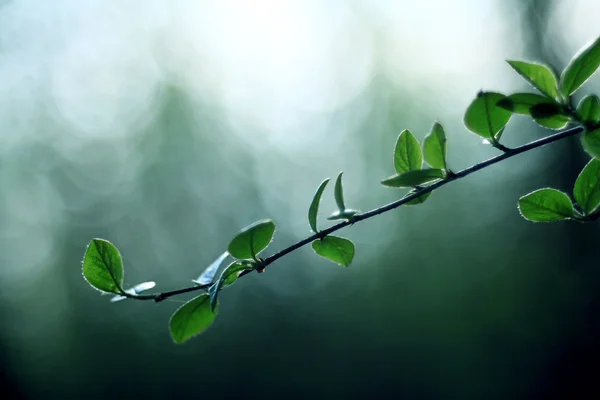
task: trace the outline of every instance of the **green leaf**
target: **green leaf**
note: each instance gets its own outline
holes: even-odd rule
[[[228,251],[234,257],[240,259],[255,259],[257,254],[266,248],[270,243],[273,237],[275,229],[275,224],[270,220],[261,220],[245,228],[236,235],[229,244]]]
[[[325,238],[316,240],[312,242],[312,248],[317,254],[327,259],[343,266],[349,266],[353,259],[355,252],[355,248],[353,242],[344,238],[333,236],[326,236]]]
[[[585,215],[592,213],[600,204],[600,161],[596,159],[592,159],[584,168],[579,175],[575,183],[573,194],[576,201]]]
[[[353,216],[359,212],[359,210],[350,209],[346,209],[342,211],[336,211],[332,213],[329,217],[326,218],[329,220],[338,220],[342,219],[347,220],[351,219]]]
[[[334,193],[335,200],[339,210],[341,211],[345,210],[344,198],[343,193],[342,176],[343,172],[340,172],[338,176],[337,177],[335,184]]]
[[[381,181],[381,183],[385,186],[397,188],[410,187],[416,186],[439,179],[441,179],[445,177],[444,171],[440,169],[425,169],[421,170],[409,171],[405,173],[392,176]]]
[[[496,104],[506,97],[502,94],[493,92],[480,92],[473,102],[469,106],[464,117],[464,122],[467,128],[473,132],[485,138],[495,140],[497,135],[508,122],[512,113]]]
[[[432,192],[428,192],[404,204],[406,206],[418,205],[423,203],[428,199]],[[417,190],[413,189],[405,196],[403,197],[407,197],[417,192]]]
[[[600,160],[600,128],[593,130],[585,133],[582,137],[582,144],[585,150],[593,157]]]
[[[591,42],[579,51],[571,60],[561,74],[560,82],[560,86],[562,94],[567,97],[570,96],[588,80],[600,65],[600,37]]]
[[[422,165],[423,157],[419,143],[414,136],[409,130],[404,130],[399,136],[395,146],[394,159],[394,164],[396,172],[399,174],[413,170],[421,169]]]
[[[535,122],[544,127],[552,129],[560,129],[564,127],[569,123],[570,119],[561,106],[555,103],[541,103],[530,108],[531,115]]]
[[[89,284],[100,291],[114,293],[122,293],[123,278],[124,274],[122,259],[118,250],[111,242],[101,239],[93,239],[89,244],[85,253],[83,263],[83,275]]]
[[[535,222],[550,222],[563,220],[571,218],[575,215],[573,205],[569,197],[565,193],[555,189],[547,188],[534,191],[520,198],[518,202],[519,211],[525,219]]]
[[[423,153],[425,161],[433,168],[442,169],[446,169],[446,136],[442,125],[436,122],[433,126],[431,132],[424,138],[423,145]]]
[[[541,64],[518,61],[512,61],[507,61],[509,65],[532,85],[542,93],[554,100],[558,100],[559,96],[558,91],[558,84],[557,79],[553,71],[548,66]]]
[[[527,115],[531,115],[530,109],[534,106],[539,104],[543,104],[552,103],[548,98],[541,95],[536,94],[532,93],[517,93],[506,97],[498,102],[497,105],[500,107],[517,114]]]
[[[208,290],[210,299],[210,304],[211,310],[214,310],[217,304],[217,300],[219,292],[224,288],[234,283],[242,272],[248,270],[254,269],[255,267],[251,262],[243,261],[238,260],[233,262],[224,269],[219,278]]]
[[[211,310],[210,303],[210,298],[208,294],[203,294],[194,298],[187,302],[175,311],[170,320],[169,325],[172,338],[175,343],[180,344],[201,333],[211,326],[216,316],[217,310]]]
[[[320,202],[322,194],[330,179],[331,178],[327,178],[319,185],[310,205],[308,215],[309,224],[313,232],[316,233],[318,232],[317,225],[317,218],[319,207]]]
[[[595,95],[588,95],[581,100],[578,105],[576,111],[577,116],[579,120],[585,123],[591,123],[596,124],[600,119],[600,99]]]

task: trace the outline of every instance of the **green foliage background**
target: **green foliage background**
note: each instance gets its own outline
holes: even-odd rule
[[[160,80],[151,92],[152,104],[134,123],[125,108],[110,125],[119,131],[92,129],[99,119],[122,102],[107,93],[84,127],[68,119],[52,89],[54,64],[14,57],[29,42],[44,47],[43,29],[32,37],[18,36],[7,21],[27,13],[27,2],[0,3],[0,35],[7,44],[0,49],[3,95],[0,127],[6,142],[0,152],[0,388],[28,398],[222,397],[295,396],[321,398],[365,396],[421,398],[513,398],[550,397],[595,391],[600,313],[597,224],[531,224],[521,219],[515,205],[519,196],[547,185],[568,192],[587,159],[576,138],[517,158],[435,192],[424,205],[402,209],[343,230],[358,246],[352,265],[346,269],[316,258],[309,247],[281,259],[263,274],[250,274],[220,297],[219,317],[203,336],[182,346],[173,346],[165,323],[184,298],[158,304],[128,301],[114,305],[92,291],[81,277],[81,255],[91,237],[109,238],[122,253],[127,282],[157,281],[157,291],[189,285],[225,248],[240,228],[266,217],[277,222],[276,240],[264,253],[278,250],[309,234],[306,212],[318,183],[344,169],[345,206],[365,210],[400,197],[403,192],[384,188],[378,182],[391,171],[392,151],[400,131],[408,127],[421,143],[436,118],[445,125],[450,168],[462,168],[498,153],[464,129],[461,116],[479,88],[508,91],[529,90],[502,61],[507,58],[544,61],[563,67],[581,42],[557,35],[583,25],[560,14],[567,11],[552,2],[498,2],[492,19],[512,28],[492,38],[506,44],[482,55],[473,49],[470,62],[482,64],[481,81],[443,77],[398,78],[389,72],[382,30],[373,19],[368,31],[374,43],[372,79],[350,100],[330,110],[310,113],[291,129],[274,136],[253,118],[234,118],[218,96],[203,93],[163,55],[169,39],[152,38],[154,61]],[[502,139],[513,145],[542,136],[543,130],[524,119],[513,123]],[[318,228],[335,208],[331,183],[323,195]],[[427,13],[404,5],[402,11],[414,19],[427,18]],[[14,86],[13,66],[28,67]],[[599,88],[595,76],[580,97]],[[477,34],[492,36],[483,23]],[[593,40],[598,32],[584,32],[581,36]],[[593,2],[575,2],[581,7],[595,7]],[[365,12],[358,1],[354,13]],[[418,56],[406,50],[405,59]]]

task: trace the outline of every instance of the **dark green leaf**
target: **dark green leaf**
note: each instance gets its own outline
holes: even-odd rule
[[[537,190],[524,196],[519,199],[518,204],[520,212],[525,219],[536,222],[548,222],[564,220],[573,217],[575,213],[572,202],[566,194],[558,190],[549,188]]]
[[[395,146],[394,159],[394,164],[396,172],[400,174],[408,171],[421,169],[423,157],[419,143],[414,136],[409,130],[404,130],[399,136]]]
[[[335,184],[334,193],[335,200],[339,210],[341,211],[345,210],[344,198],[343,193],[342,176],[343,172],[340,172],[338,176],[337,177]]]
[[[226,251],[220,256],[204,270],[197,280],[192,280],[199,285],[206,285],[212,283],[217,272],[219,268],[225,259],[230,253]]]
[[[102,239],[93,239],[89,244],[84,256],[83,265],[83,274],[88,283],[95,288],[103,292],[118,293],[122,292],[123,279],[124,273],[122,259],[118,249],[111,243]]]
[[[418,197],[404,204],[404,205],[409,206],[422,204],[423,203],[428,199],[432,192],[428,192]],[[415,188],[408,193],[405,197],[407,197],[416,193],[416,192]]]
[[[559,98],[558,91],[558,84],[556,76],[548,66],[540,64],[520,61],[510,61],[509,59],[508,64],[532,85],[541,92],[552,99],[556,100]]]
[[[575,183],[573,195],[576,201],[580,207],[582,212],[587,215],[593,212],[600,204],[600,161],[596,159],[592,159],[584,168],[579,175]]]
[[[233,262],[224,269],[219,278],[208,290],[210,299],[210,306],[212,310],[216,307],[218,295],[221,290],[225,287],[230,285],[235,282],[241,273],[246,270],[250,270],[255,268],[253,264],[249,262],[245,261],[238,261]]]
[[[264,220],[255,223],[245,228],[236,235],[229,244],[228,251],[234,257],[240,259],[252,259],[256,258],[256,255],[266,248],[270,243],[273,237],[275,229],[275,224],[270,220]]]
[[[439,179],[441,179],[445,177],[444,171],[439,169],[425,169],[421,170],[416,170],[407,172],[402,174],[397,174],[381,181],[384,186],[399,188],[416,186]]]
[[[582,143],[585,150],[593,157],[600,160],[600,128],[594,130],[587,132],[582,136]]]
[[[446,169],[446,136],[442,125],[436,122],[433,126],[431,132],[424,138],[423,147],[423,153],[425,161],[433,168],[442,169]]]
[[[597,38],[595,41],[591,42],[578,52],[569,63],[561,75],[560,84],[562,94],[567,97],[572,95],[575,91],[585,83],[598,68],[600,65],[600,38]]]
[[[358,210],[350,209],[346,209],[342,211],[336,211],[332,213],[329,217],[326,218],[329,220],[338,220],[342,219],[347,220],[351,218],[360,211]]]
[[[353,259],[355,252],[355,248],[353,242],[344,238],[333,236],[326,236],[325,238],[316,240],[312,242],[312,248],[317,254],[327,259],[343,266],[349,266]]]
[[[560,129],[566,126],[570,120],[570,117],[565,112],[561,106],[555,103],[541,103],[530,108],[532,118],[541,126],[552,129]]]
[[[552,103],[548,98],[541,95],[536,94],[532,93],[517,93],[509,96],[501,100],[497,104],[498,106],[503,108],[514,113],[525,115],[531,115],[530,109],[534,106],[540,104],[545,104]]]
[[[577,107],[576,113],[578,118],[585,123],[597,123],[600,119],[600,99],[595,95],[588,95],[581,100]]]
[[[496,105],[499,101],[505,98],[503,94],[492,92],[480,92],[474,101],[470,105],[467,110],[464,117],[464,122],[467,128],[473,132],[485,138],[494,140],[496,136],[508,122],[512,114],[511,112]]]
[[[169,325],[172,338],[175,343],[180,344],[201,333],[210,327],[215,318],[217,313],[217,309],[211,311],[210,302],[210,298],[208,294],[203,294],[192,299],[176,310],[172,316]]]
[[[318,233],[317,226],[317,218],[319,207],[320,202],[322,194],[330,179],[328,177],[319,185],[310,205],[308,215],[309,224],[313,232]]]

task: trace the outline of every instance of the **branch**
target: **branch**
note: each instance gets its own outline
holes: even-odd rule
[[[581,126],[577,126],[515,148],[502,148],[503,153],[455,173],[450,172],[446,178],[427,186],[422,187],[412,194],[383,206],[355,215],[350,219],[330,227],[306,238],[264,259],[258,272],[262,272],[264,268],[290,253],[318,239],[322,239],[328,235],[354,223],[374,217],[397,208],[423,195],[448,184],[453,181],[463,178],[476,172],[517,155],[575,135],[584,132],[585,128]],[[198,285],[161,293],[144,295],[138,295],[122,294],[127,297],[139,300],[152,300],[159,302],[176,295],[206,289],[213,284]],[[253,271],[247,270],[240,274],[240,277]],[[599,214],[593,219],[600,218]]]

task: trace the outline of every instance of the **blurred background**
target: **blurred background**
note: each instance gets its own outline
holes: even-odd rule
[[[480,89],[509,93],[531,89],[503,60],[508,59],[538,60],[561,70],[578,49],[600,34],[597,22],[600,4],[594,0],[383,1],[251,0],[192,1],[0,0],[0,387],[3,398],[359,398],[460,399],[599,398],[600,314],[598,224],[531,224],[520,218],[515,204],[519,196],[546,185],[569,191],[587,159],[575,138],[512,159],[435,192],[424,205],[400,209],[347,228],[340,233],[356,242],[357,255],[347,270],[316,256],[306,247],[274,263],[263,275],[251,274],[221,294],[220,315],[209,330],[181,347],[171,343],[167,319],[188,297],[180,296],[161,303],[128,301],[112,304],[82,280],[81,261],[88,242],[97,236],[114,242],[124,256],[126,285],[155,280],[157,292],[184,287],[221,253],[238,230],[257,220],[271,217],[279,228],[266,256],[309,235],[306,212],[317,185],[343,170],[347,206],[367,210],[402,197],[406,192],[382,187],[378,180],[393,174],[392,150],[399,131],[409,127],[421,141],[436,120],[446,127],[450,168],[458,170],[497,154],[462,126],[463,112]],[[513,147],[550,133],[522,117],[514,117],[502,139]],[[336,208],[330,187],[321,205],[322,219]],[[596,75],[577,97],[600,88]]]

